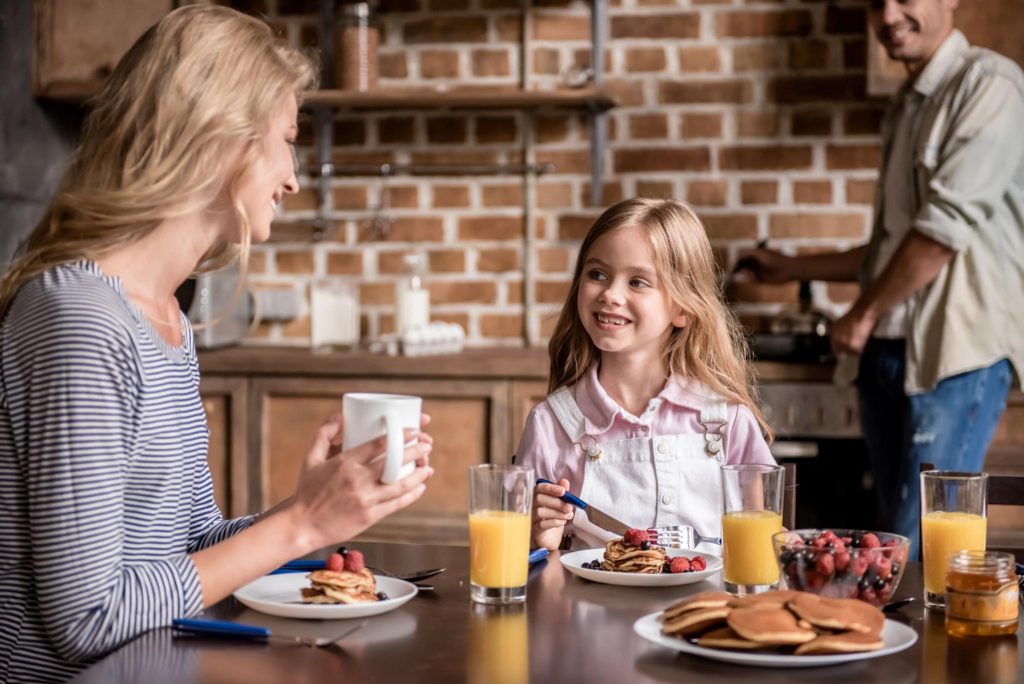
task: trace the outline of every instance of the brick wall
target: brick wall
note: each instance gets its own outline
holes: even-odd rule
[[[698,208],[721,260],[733,260],[737,249],[764,239],[790,253],[853,246],[866,238],[879,153],[878,127],[885,102],[865,98],[865,14],[862,0],[617,0],[610,7],[605,84],[622,102],[610,115],[603,203],[635,195],[683,198]],[[316,205],[315,179],[303,177],[301,194],[288,198],[271,242],[254,250],[254,286],[292,288],[306,297],[313,279],[338,278],[359,283],[366,337],[393,331],[394,284],[404,253],[415,249],[428,259],[433,318],[462,323],[472,346],[521,345],[524,341],[522,180],[517,176],[453,177],[338,178],[332,181],[331,228],[322,242],[312,242],[310,224]],[[392,0],[381,13],[380,85],[517,85],[519,62],[519,0]],[[338,112],[334,127],[336,163],[512,162],[522,160],[525,115],[511,111],[388,111],[366,113]],[[565,291],[579,239],[601,208],[589,206],[589,150],[587,117],[577,112],[552,111],[536,114],[534,132],[536,161],[554,163],[557,170],[538,179],[535,223],[537,276],[533,283],[539,328],[546,333]],[[589,62],[589,3],[541,0],[529,14],[530,87],[557,88],[565,69]],[[296,44],[316,45],[316,0],[251,0],[235,6],[269,16]],[[738,311],[752,325],[796,298],[797,287],[746,285],[729,289]],[[307,345],[310,324],[306,314],[290,324],[262,326],[253,342]],[[856,294],[855,286],[815,286],[816,303],[840,311]],[[384,196],[393,224],[387,237],[374,235],[368,226]],[[313,129],[306,125],[301,138],[306,159],[313,161]]]

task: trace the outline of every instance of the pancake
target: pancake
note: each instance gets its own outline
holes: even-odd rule
[[[615,539],[606,544],[602,569],[609,571],[626,572],[644,574],[659,574],[663,572],[663,567],[667,561],[667,554],[662,547],[651,545],[647,550],[627,544],[623,539]]]
[[[879,635],[848,631],[834,634],[826,634],[799,646],[794,653],[798,655],[817,655],[851,653],[879,650],[884,647],[884,642]]]
[[[755,650],[771,648],[770,644],[765,644],[752,641],[743,638],[728,626],[717,629],[707,632],[699,637],[696,642],[698,646],[721,649],[734,650]]]
[[[762,607],[783,607],[801,592],[791,590],[777,590],[741,597],[732,597],[728,605],[739,608]]]
[[[323,570],[316,570],[307,576],[312,586],[301,590],[303,602],[321,604],[344,604],[370,602],[378,601],[375,579],[371,572],[365,568],[358,572]]]
[[[885,620],[884,615],[880,609],[858,599],[832,599],[801,592],[787,603],[787,607],[801,619],[819,628],[840,631],[853,631],[876,636],[880,634]]]
[[[711,608],[715,607],[719,608],[727,606],[733,599],[732,595],[722,591],[704,591],[681,600],[673,604],[664,610],[662,616],[662,620],[667,620],[688,611],[706,608]]]
[[[799,627],[795,615],[783,607],[773,608],[761,607],[763,608],[733,608],[727,617],[727,624],[738,634],[745,639],[767,645],[790,645],[806,643],[816,638],[817,632]]]
[[[698,636],[712,629],[724,626],[727,617],[733,609],[723,606],[691,610],[664,622],[662,628],[662,633],[666,635],[687,638]]]

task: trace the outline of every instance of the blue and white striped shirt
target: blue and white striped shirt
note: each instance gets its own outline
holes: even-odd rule
[[[67,678],[88,663],[147,630],[169,624],[173,618],[197,613],[202,607],[201,587],[189,554],[220,541],[250,525],[252,518],[224,521],[214,502],[207,459],[208,430],[198,390],[199,375],[191,328],[183,315],[184,345],[175,348],[159,336],[128,297],[120,280],[103,274],[94,262],[85,261],[57,267],[23,285],[0,326],[0,681],[53,681]]]

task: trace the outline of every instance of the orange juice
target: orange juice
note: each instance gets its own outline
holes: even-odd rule
[[[485,510],[469,514],[470,562],[470,579],[472,584],[489,588],[514,588],[523,586],[527,583],[530,530],[530,514],[507,511]]]
[[[764,511],[738,511],[727,513],[722,518],[723,536],[723,576],[725,581],[739,585],[770,585],[779,581],[779,569],[772,544],[772,535],[782,530],[782,519],[781,514],[766,510]]]
[[[941,595],[945,593],[945,581],[950,558],[954,552],[961,550],[973,550],[984,551],[986,546],[986,518],[976,514],[940,511],[933,511],[922,517],[921,526],[925,592]]]

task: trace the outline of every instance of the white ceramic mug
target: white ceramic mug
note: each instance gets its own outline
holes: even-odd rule
[[[418,433],[423,399],[415,396],[392,394],[362,393],[348,393],[343,396],[344,433],[342,449],[347,450],[384,435],[387,435],[387,449],[383,456],[385,463],[381,481],[386,484],[395,482],[411,474],[415,468],[415,463],[402,464],[406,444],[403,438],[404,429],[409,428]],[[410,444],[416,441],[415,436]]]

